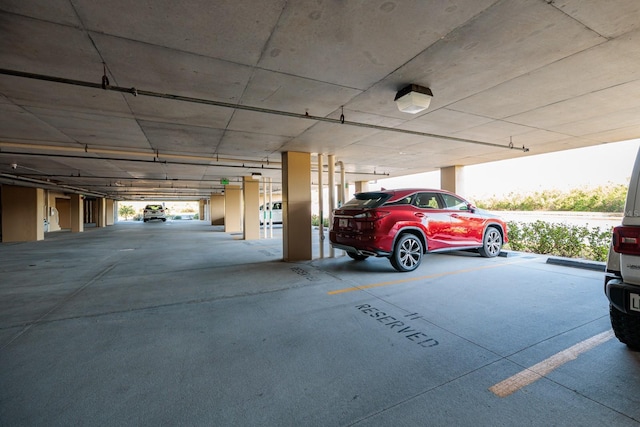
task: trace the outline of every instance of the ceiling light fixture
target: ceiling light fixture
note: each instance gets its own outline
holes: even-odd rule
[[[411,84],[398,91],[394,100],[397,105],[399,110],[406,113],[416,114],[428,108],[433,96],[432,91],[428,88],[413,84]]]

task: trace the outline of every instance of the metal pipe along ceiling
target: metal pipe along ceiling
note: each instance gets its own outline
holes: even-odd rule
[[[280,166],[282,162],[248,160],[227,158],[217,156],[213,157],[163,153],[155,152],[146,152],[96,148],[75,146],[70,147],[68,146],[50,145],[26,143],[27,144],[3,141],[0,141],[0,147],[4,147],[39,150],[54,151],[62,151],[78,153],[134,156],[150,158],[160,162],[166,162],[158,159],[161,157],[175,159],[214,162],[221,162],[245,164],[251,164],[257,166],[246,166],[253,168],[259,168],[265,164],[269,165]],[[26,152],[22,154],[28,155]],[[135,160],[123,159],[131,161]]]
[[[90,82],[44,75],[0,68],[0,74],[73,85],[104,90],[109,90],[124,93],[128,93],[134,96],[145,96],[157,98],[169,99],[193,103],[202,104],[247,111],[284,116],[306,120],[320,121],[340,125],[345,125],[373,129],[382,131],[408,134],[416,136],[428,137],[505,149],[514,149],[513,144],[505,145],[449,136],[409,130],[365,123],[347,121],[342,118],[338,119],[310,115],[306,113],[302,114],[251,106],[177,95],[117,86],[113,86]],[[518,149],[526,152],[530,149],[524,147]]]

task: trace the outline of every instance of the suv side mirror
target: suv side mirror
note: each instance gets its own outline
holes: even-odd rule
[[[471,213],[475,213],[476,209],[476,208],[473,204],[469,203],[468,205],[467,203],[467,210]]]

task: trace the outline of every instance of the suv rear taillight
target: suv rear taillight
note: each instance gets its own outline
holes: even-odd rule
[[[614,228],[613,233],[613,248],[615,252],[628,255],[640,255],[640,227],[619,226]]]
[[[371,210],[372,211],[367,211],[353,216],[354,219],[360,221],[376,221],[381,219],[389,215],[391,213],[387,211],[383,211]]]

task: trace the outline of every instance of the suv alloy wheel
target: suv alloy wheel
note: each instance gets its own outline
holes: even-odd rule
[[[477,250],[481,256],[485,257],[490,258],[497,256],[500,252],[502,248],[502,236],[500,232],[494,227],[489,227],[485,233],[483,240],[483,246]]]
[[[420,265],[423,253],[423,247],[419,238],[412,234],[408,233],[401,236],[396,243],[391,259],[392,266],[397,270],[403,272],[413,271]]]

